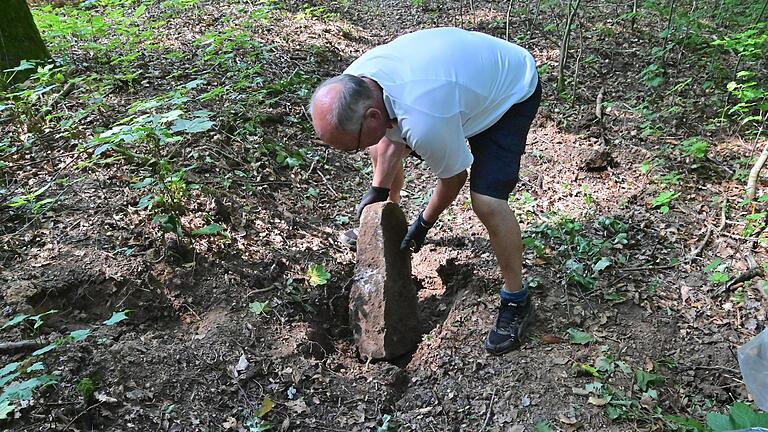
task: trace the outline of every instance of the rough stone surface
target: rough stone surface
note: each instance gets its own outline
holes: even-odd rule
[[[406,219],[400,207],[394,203],[376,203],[366,207],[362,215],[357,244],[357,260],[353,285],[350,294],[350,318],[356,344],[361,356],[366,359],[392,359],[415,349],[420,339],[417,294],[411,279],[411,268],[410,253],[399,250],[400,243],[407,230]]]

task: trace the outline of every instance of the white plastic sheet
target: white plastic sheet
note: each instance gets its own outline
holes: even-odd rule
[[[754,399],[756,404],[764,411],[768,411],[768,327],[759,334],[738,349],[738,358],[743,380],[748,390]],[[768,430],[762,428],[758,429],[754,428],[750,430],[759,430],[768,432]]]

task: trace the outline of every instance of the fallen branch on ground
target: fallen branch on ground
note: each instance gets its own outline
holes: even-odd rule
[[[43,347],[45,344],[41,342],[33,340],[22,340],[24,341],[8,342],[0,342],[0,354],[8,355],[9,354],[15,354],[21,352],[34,351]]]
[[[704,248],[706,244],[709,240],[712,232],[712,228],[711,226],[707,226],[707,230],[703,240],[702,241],[688,256],[687,259],[688,261],[692,261]]]
[[[650,266],[639,267],[627,268],[620,268],[619,271],[637,271],[652,270],[656,270],[669,269],[677,267],[680,264],[668,264],[670,265]]]
[[[745,282],[755,278],[759,276],[764,276],[764,272],[761,266],[755,266],[750,268],[743,272],[731,281],[726,284],[724,290],[730,290],[734,286]]]

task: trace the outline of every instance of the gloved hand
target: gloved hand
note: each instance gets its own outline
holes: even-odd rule
[[[358,219],[360,219],[362,214],[363,209],[368,205],[378,202],[386,201],[389,195],[390,189],[381,187],[371,186],[367,192],[362,198],[359,204],[355,208],[357,215]]]
[[[405,237],[401,243],[400,250],[410,250],[415,253],[421,249],[425,240],[428,230],[434,226],[434,223],[427,222],[423,217],[423,211],[422,211],[415,222],[410,225]]]

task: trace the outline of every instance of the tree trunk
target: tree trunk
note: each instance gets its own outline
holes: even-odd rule
[[[25,0],[1,0],[0,5],[0,50],[0,85],[13,77],[14,82],[21,78],[18,74],[4,73],[1,71],[19,66],[21,60],[44,60],[49,59],[50,55],[44,44]]]

